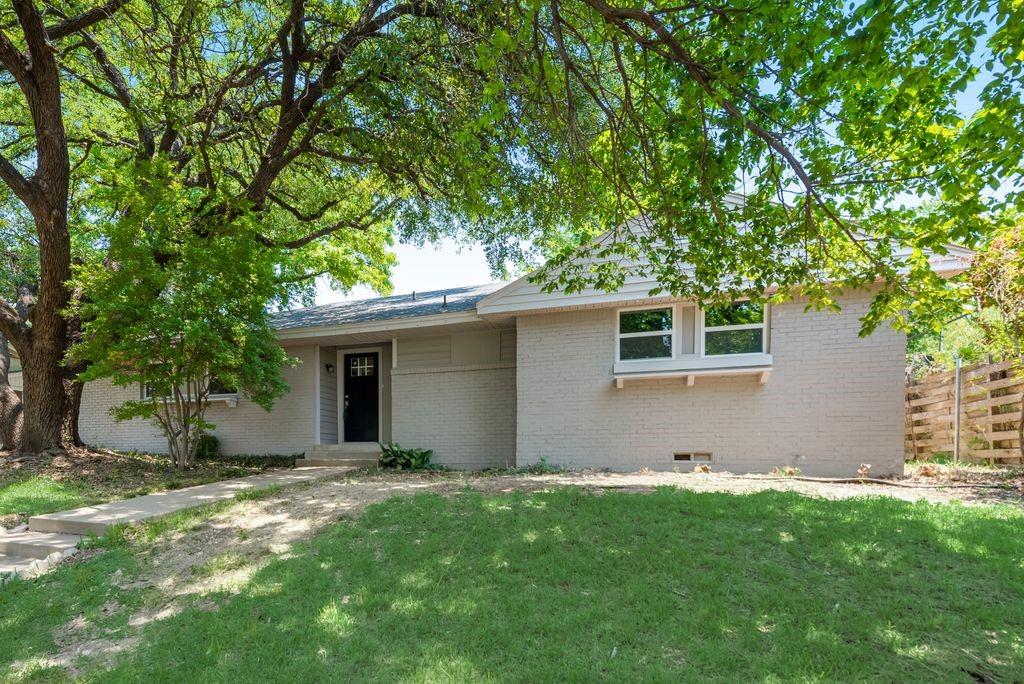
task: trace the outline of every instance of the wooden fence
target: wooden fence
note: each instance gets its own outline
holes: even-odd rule
[[[1021,402],[1024,395],[1024,377],[1015,372],[1011,361],[963,366],[961,371],[960,456],[963,460],[984,461],[991,463],[1022,463],[1018,429],[1022,418]],[[906,453],[908,459],[928,459],[940,452],[953,453],[955,437],[955,371],[930,374],[921,380],[908,382],[906,389]]]

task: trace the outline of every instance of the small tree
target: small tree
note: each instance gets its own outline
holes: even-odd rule
[[[89,295],[75,310],[85,322],[82,342],[72,349],[72,360],[90,363],[83,380],[108,378],[117,386],[139,387],[139,398],[127,401],[111,410],[118,420],[145,418],[156,420],[167,438],[169,452],[178,468],[191,467],[200,433],[212,427],[205,419],[213,379],[268,410],[287,389],[279,371],[287,359],[270,326],[267,306],[277,287],[273,256],[253,241],[197,235],[182,213],[184,189],[167,178],[158,163],[147,182],[134,185],[140,192],[120,197],[132,210],[109,228],[110,242],[107,260],[78,267],[75,283]]]
[[[1002,358],[1013,360],[1018,374],[1024,372],[1024,221],[1014,216],[1011,221],[1001,228],[986,249],[980,253],[972,271],[972,282],[983,307],[995,309],[999,315],[981,319],[980,323],[988,346]],[[1018,434],[1020,449],[1024,455],[1024,418],[1018,423]],[[1024,398],[1021,399],[1021,411],[1024,416]]]

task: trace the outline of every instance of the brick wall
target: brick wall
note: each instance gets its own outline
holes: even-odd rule
[[[903,380],[906,338],[886,327],[865,339],[858,337],[859,319],[871,298],[864,292],[842,299],[843,313],[805,312],[801,301],[774,306],[771,318],[771,350],[774,370],[764,386],[753,376],[695,378],[695,386],[687,387],[682,379],[634,381],[617,390],[613,382],[615,308],[524,316],[518,319],[517,371],[518,415],[516,440],[518,465],[528,465],[543,457],[560,465],[631,470],[646,467],[658,470],[692,469],[692,464],[673,462],[673,452],[711,451],[715,470],[764,472],[778,465],[796,465],[806,475],[853,475],[859,463],[870,463],[874,474],[903,473]]]
[[[288,353],[303,362],[295,367],[285,369],[283,374],[292,391],[277,401],[271,413],[241,397],[234,408],[223,403],[212,403],[207,413],[207,419],[216,425],[214,433],[220,441],[221,452],[225,454],[275,454],[288,455],[303,452],[313,444],[313,380],[311,364],[313,357],[313,347],[288,348]],[[138,386],[119,388],[105,380],[87,384],[83,394],[80,425],[83,439],[87,444],[121,450],[135,450],[153,453],[167,453],[167,444],[159,428],[153,422],[137,419],[118,423],[110,416],[109,409],[128,399],[140,397]]]
[[[473,366],[405,369],[397,368],[392,372],[392,412],[394,439],[403,446],[434,449],[434,462],[453,468],[476,469],[511,466],[515,460],[516,418],[516,369],[511,361]]]

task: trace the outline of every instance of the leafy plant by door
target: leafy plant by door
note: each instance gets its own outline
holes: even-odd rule
[[[386,445],[381,443],[382,454],[380,460],[380,464],[382,468],[402,470],[421,470],[430,468],[433,451],[428,449],[404,448],[395,442],[391,442]]]

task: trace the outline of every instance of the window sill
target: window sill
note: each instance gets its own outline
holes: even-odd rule
[[[626,381],[658,379],[685,378],[687,386],[693,386],[697,376],[723,376],[752,375],[757,376],[759,384],[766,383],[772,370],[772,358],[770,354],[745,354],[732,356],[702,357],[695,356],[672,359],[617,362],[614,366],[613,375],[616,387],[621,389]]]
[[[656,372],[663,371],[692,371],[715,370],[741,368],[768,367],[772,366],[772,356],[764,353],[703,356],[692,354],[670,359],[650,359],[626,361],[619,361],[614,364],[614,371],[616,375],[623,374]]]

